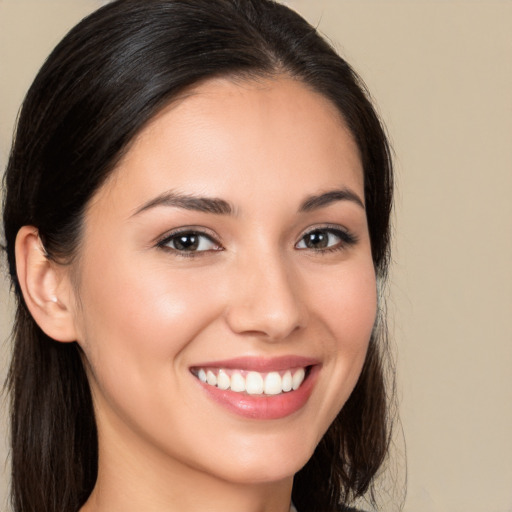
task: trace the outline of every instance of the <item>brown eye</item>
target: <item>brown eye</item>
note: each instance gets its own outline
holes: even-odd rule
[[[330,236],[332,239],[333,235],[324,231],[317,230],[319,231],[314,231],[304,236],[303,240],[305,248],[316,249],[322,249],[328,247],[330,242]]]
[[[179,232],[181,233],[176,233],[166,238],[166,239],[159,243],[159,246],[181,252],[198,252],[219,250],[220,246],[206,234],[198,232]]]
[[[321,251],[326,250],[333,250],[338,248],[342,248],[348,245],[352,245],[356,243],[356,238],[347,232],[340,229],[328,228],[324,228],[320,229],[315,229],[306,233],[296,245],[296,249],[308,249]]]
[[[198,235],[194,234],[182,234],[184,235],[179,235],[175,237],[172,241],[175,249],[185,251],[193,251],[197,250],[200,244],[200,239]]]

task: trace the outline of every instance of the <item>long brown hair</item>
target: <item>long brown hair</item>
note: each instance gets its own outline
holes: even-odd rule
[[[392,168],[387,138],[362,82],[350,67],[308,23],[289,8],[269,0],[118,0],[100,9],[77,25],[52,52],[29,90],[20,115],[16,135],[5,177],[4,227],[10,275],[17,301],[13,356],[8,379],[11,402],[12,505],[15,512],[76,512],[84,503],[95,485],[98,452],[97,437],[91,396],[77,343],[61,344],[46,336],[30,316],[17,281],[14,248],[16,234],[23,225],[36,226],[49,259],[70,262],[78,251],[84,208],[120,159],[131,140],[156,113],[187,87],[214,76],[270,76],[284,72],[327,97],[339,109],[359,148],[364,169],[365,198],[374,265],[379,282],[385,281],[389,254],[389,223],[392,195]],[[381,307],[361,376],[352,394],[305,467],[294,477],[293,500],[299,511],[343,510],[351,501],[367,492],[388,451],[390,432],[383,354],[386,350],[385,322]]]

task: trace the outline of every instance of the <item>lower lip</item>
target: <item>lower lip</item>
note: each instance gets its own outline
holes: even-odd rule
[[[219,404],[238,415],[248,418],[262,420],[279,419],[290,415],[298,411],[305,405],[311,394],[319,371],[319,366],[316,365],[311,368],[307,377],[299,388],[293,391],[282,393],[278,395],[252,395],[220,389],[197,380],[209,397]]]

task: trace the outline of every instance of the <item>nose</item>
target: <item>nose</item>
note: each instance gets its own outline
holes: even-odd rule
[[[231,296],[226,314],[226,318],[231,330],[239,334],[253,335],[263,338],[268,341],[278,341],[287,338],[291,333],[304,327],[307,322],[307,311],[303,301],[300,283],[292,268],[277,254],[256,255],[249,261],[240,261],[231,285]]]

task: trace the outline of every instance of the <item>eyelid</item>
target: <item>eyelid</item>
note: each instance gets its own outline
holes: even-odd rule
[[[351,236],[355,237],[351,230],[344,226],[339,224],[325,223],[326,224],[319,223],[321,224],[316,224],[309,226],[300,233],[299,238],[300,239],[309,233],[320,230],[324,230],[328,231],[328,230],[336,232],[341,232]]]

